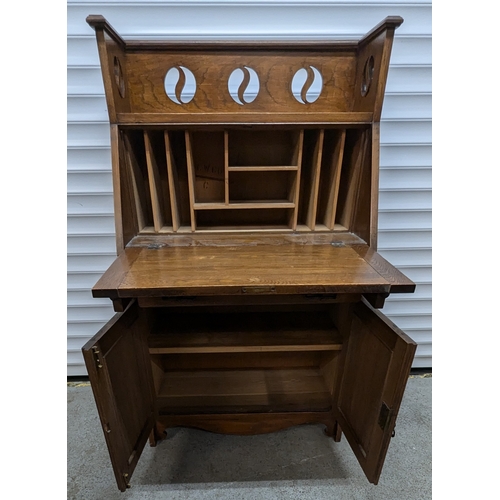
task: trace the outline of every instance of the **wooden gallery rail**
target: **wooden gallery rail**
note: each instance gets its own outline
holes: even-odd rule
[[[370,482],[378,482],[415,351],[415,343],[378,311],[388,294],[413,292],[416,286],[377,253],[377,228],[380,118],[394,31],[404,20],[389,16],[359,41],[311,42],[186,42],[124,41],[101,16],[89,16],[87,22],[95,29],[110,120],[117,258],[93,289],[93,296],[112,299],[116,315],[82,349],[119,489],[125,491],[146,442],[156,446],[168,427],[187,426],[221,433],[244,434],[267,433],[298,424],[315,423],[326,425],[326,434],[338,442],[343,432]]]

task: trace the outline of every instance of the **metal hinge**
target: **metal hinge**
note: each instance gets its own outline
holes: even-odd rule
[[[128,477],[129,479],[129,474],[124,472],[123,477],[125,481],[126,488],[131,488],[131,486]]]
[[[99,368],[103,368],[99,355],[100,352],[97,346],[93,346],[92,349],[97,367]]]
[[[392,415],[392,410],[384,403],[386,402],[382,402],[382,404],[379,415],[378,423],[384,432],[385,431],[389,423],[390,419]]]

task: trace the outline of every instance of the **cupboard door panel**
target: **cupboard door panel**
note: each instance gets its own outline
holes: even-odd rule
[[[150,363],[146,339],[147,326],[144,316],[140,314],[136,303],[134,300],[123,313],[116,314],[82,349],[97,407],[118,487],[122,492],[128,487],[130,479],[155,421],[155,402]]]
[[[363,300],[353,307],[351,328],[347,346],[343,376],[338,399],[338,419],[349,443],[370,482],[377,484],[379,479],[410,370],[416,347],[415,343],[386,317]]]

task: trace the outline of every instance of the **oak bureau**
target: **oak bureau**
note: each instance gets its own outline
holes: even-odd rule
[[[377,231],[380,119],[394,31],[404,20],[389,16],[359,41],[243,42],[124,41],[101,15],[86,18],[96,33],[110,123],[117,258],[93,288],[93,296],[111,298],[116,314],[82,349],[118,487],[125,491],[147,440],[154,447],[171,427],[182,426],[240,435],[272,432],[294,425],[311,423],[324,424],[326,435],[338,442],[344,434],[370,483],[378,482],[417,345],[378,311],[390,293],[413,293],[415,285],[377,253]]]

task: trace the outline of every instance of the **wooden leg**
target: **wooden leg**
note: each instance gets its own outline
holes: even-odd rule
[[[332,438],[336,442],[340,442],[342,434],[342,432],[340,426],[336,420],[333,424],[329,425],[327,425],[324,431],[327,436]]]
[[[149,436],[149,441],[150,447],[155,447],[157,444],[157,442],[155,438],[155,432],[153,428]]]
[[[154,427],[150,434],[149,439],[149,443],[151,447],[155,447],[158,443],[158,442],[167,437],[166,427],[160,423],[156,422]]]
[[[335,442],[340,442],[342,434],[342,430],[341,430],[340,426],[337,421],[335,421],[334,428],[333,436],[332,436]]]

